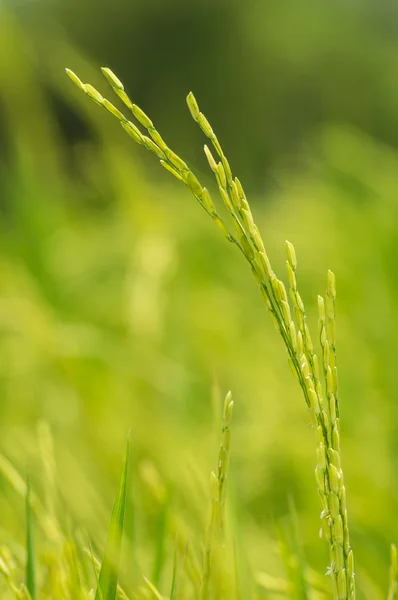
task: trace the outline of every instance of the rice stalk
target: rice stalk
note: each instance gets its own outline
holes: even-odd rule
[[[160,160],[162,166],[186,185],[226,239],[237,246],[247,261],[277,330],[281,336],[287,351],[289,364],[301,387],[306,404],[311,414],[318,435],[317,460],[315,475],[322,506],[322,536],[328,541],[330,552],[330,564],[328,571],[332,580],[334,597],[340,600],[352,600],[355,596],[355,582],[353,553],[350,545],[344,479],[341,464],[340,441],[340,419],[335,342],[336,335],[335,316],[336,287],[334,274],[329,270],[326,302],[319,296],[319,339],[321,350],[321,359],[316,355],[306,319],[305,307],[297,286],[297,261],[294,246],[286,241],[287,260],[286,265],[290,288],[288,296],[285,285],[274,272],[240,180],[233,176],[231,168],[219,141],[210,124],[201,111],[192,92],[186,97],[190,113],[212,145],[217,159],[207,145],[204,149],[210,168],[214,174],[221,199],[230,217],[231,230],[218,212],[209,192],[200,182],[184,161],[169,148],[147,115],[129,99],[120,80],[109,69],[103,68],[102,72],[115,92],[131,112],[140,126],[148,132],[148,137],[97,91],[88,84],[84,84],[72,71],[66,70],[72,81],[94,101],[118,119],[122,126],[135,142],[143,146]],[[211,552],[211,540],[218,520],[219,484],[217,475],[212,474],[213,498],[212,517],[210,521],[207,550]]]
[[[212,470],[210,481],[211,487],[211,505],[210,516],[206,536],[201,592],[200,596],[201,600],[207,600],[209,596],[211,576],[211,571],[213,547],[216,540],[223,536],[224,530],[224,519],[227,475],[230,449],[230,440],[231,436],[230,427],[232,419],[233,405],[232,395],[229,391],[225,398],[222,423],[222,435],[218,459],[217,474]]]

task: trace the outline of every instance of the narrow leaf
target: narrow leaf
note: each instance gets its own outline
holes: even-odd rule
[[[155,587],[159,587],[160,583],[161,575],[165,560],[165,546],[167,526],[167,520],[168,504],[165,500],[160,509],[160,513],[158,519],[158,523],[156,537],[155,559],[152,577],[152,581]]]
[[[127,479],[129,456],[129,443],[128,441],[123,463],[119,486],[114,503],[106,548],[100,571],[99,580],[95,597],[95,600],[115,600],[117,591],[119,567],[124,520],[125,507],[126,501]]]
[[[36,600],[36,584],[35,565],[34,548],[33,527],[30,494],[30,484],[28,479],[27,483],[26,502],[26,549],[27,553],[26,566],[26,586],[32,600]]]
[[[177,571],[178,549],[178,540],[176,536],[176,544],[175,549],[173,566],[172,579],[171,589],[170,596],[170,600],[176,600],[177,594]]]

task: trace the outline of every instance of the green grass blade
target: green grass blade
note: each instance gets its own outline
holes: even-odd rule
[[[28,479],[27,483],[26,504],[26,549],[27,553],[26,568],[26,586],[32,600],[36,600],[36,580],[35,565],[34,546],[33,527],[31,506],[30,497],[30,484]]]
[[[176,600],[177,596],[177,572],[178,550],[178,539],[176,538],[175,550],[174,557],[173,566],[172,579],[170,596],[170,600]]]
[[[160,583],[161,575],[165,560],[165,545],[167,528],[168,506],[168,501],[166,500],[161,507],[158,519],[156,538],[155,558],[152,578],[152,582],[156,587],[160,587]]]
[[[129,443],[128,441],[123,463],[119,486],[113,507],[106,548],[100,571],[99,580],[95,597],[95,600],[115,600],[117,591],[118,577],[122,538],[124,523],[124,517],[126,500],[127,480],[129,457]]]

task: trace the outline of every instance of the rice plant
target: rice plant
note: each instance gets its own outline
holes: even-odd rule
[[[45,486],[37,486],[0,453],[0,475],[25,506],[25,537],[19,542],[5,537],[0,546],[0,594],[4,599],[33,600],[150,600],[259,600],[263,598],[322,599],[332,597],[341,600],[355,599],[355,575],[348,523],[347,505],[340,447],[340,399],[337,371],[336,335],[336,283],[334,274],[329,270],[325,296],[318,296],[318,331],[311,335],[301,294],[295,247],[286,241],[286,286],[273,269],[242,184],[234,174],[218,139],[191,92],[187,99],[189,111],[207,139],[204,151],[220,196],[216,199],[183,160],[165,142],[148,116],[130,100],[121,81],[106,67],[102,73],[132,116],[127,116],[89,84],[85,84],[70,70],[67,74],[82,91],[119,121],[126,132],[137,144],[146,148],[176,180],[186,186],[223,236],[243,255],[286,350],[288,364],[301,389],[316,437],[315,479],[321,505],[320,535],[326,542],[331,555],[326,574],[314,572],[306,560],[294,503],[290,501],[287,522],[275,524],[275,538],[284,573],[278,577],[269,575],[267,555],[261,556],[261,572],[252,572],[239,534],[233,496],[228,491],[228,473],[231,450],[231,432],[234,404],[229,392],[223,404],[219,445],[212,472],[198,495],[199,513],[194,534],[176,507],[161,475],[152,464],[143,465],[140,483],[135,478],[132,487],[146,487],[153,496],[156,514],[150,548],[145,548],[145,561],[141,556],[142,549],[132,534],[129,512],[133,504],[129,466],[131,462],[129,444],[126,449],[106,541],[99,544],[96,531],[88,533],[83,524],[75,521],[57,495],[56,467],[50,430],[44,425],[39,431],[40,462],[37,468],[45,474]],[[385,591],[388,600],[397,598],[398,572],[396,547],[392,544],[388,587]],[[375,597],[365,573],[360,572],[362,592],[369,585],[369,597]]]
[[[334,597],[342,600],[355,598],[355,581],[353,552],[350,544],[346,497],[340,447],[340,413],[337,369],[335,308],[336,294],[335,275],[328,271],[326,297],[318,296],[319,323],[317,335],[312,337],[307,323],[305,307],[298,288],[296,252],[292,243],[286,242],[286,266],[289,290],[275,273],[269,260],[262,237],[256,224],[242,184],[233,174],[229,162],[211,125],[201,110],[192,92],[188,94],[187,103],[190,113],[212,146],[213,151],[205,144],[204,151],[211,170],[214,174],[220,198],[230,218],[224,219],[208,191],[184,161],[169,147],[144,111],[131,101],[118,77],[108,68],[103,68],[102,72],[116,94],[133,116],[136,123],[130,120],[90,84],[84,84],[77,75],[67,69],[67,73],[74,83],[96,103],[115,117],[130,137],[157,157],[163,167],[188,188],[225,238],[238,248],[247,262],[276,328],[282,339],[287,352],[289,365],[300,386],[316,432],[317,440],[315,477],[322,508],[321,517],[321,535],[328,542],[330,553],[330,564],[327,571],[331,577]],[[313,338],[319,341],[319,352],[314,348]],[[211,542],[207,542],[207,553],[210,554]]]

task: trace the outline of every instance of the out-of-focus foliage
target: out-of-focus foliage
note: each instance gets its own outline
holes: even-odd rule
[[[285,353],[241,258],[217,234],[186,191],[169,181],[167,173],[152,171],[131,142],[98,107],[98,114],[64,76],[64,66],[70,66],[102,89],[97,70],[69,42],[65,31],[30,21],[21,26],[4,6],[0,7],[0,106],[2,139],[0,161],[0,435],[2,449],[23,472],[30,471],[34,490],[46,489],[46,474],[36,468],[43,450],[35,431],[45,420],[54,434],[58,481],[67,511],[103,547],[115,483],[127,432],[131,429],[131,505],[135,506],[130,531],[139,572],[153,573],[157,528],[166,504],[190,539],[200,540],[205,528],[209,473],[218,447],[218,415],[211,387],[234,390],[235,408],[229,491],[252,570],[279,574],[281,567],[274,541],[275,523],[287,518],[290,495],[295,500],[305,552],[310,566],[322,571],[327,561],[326,549],[318,539],[319,504],[313,479],[314,439],[298,388],[288,369]],[[273,263],[283,275],[285,238],[294,242],[299,260],[300,286],[314,326],[316,294],[326,288],[325,273],[331,267],[337,276],[338,351],[341,383],[342,445],[352,540],[356,553],[359,594],[378,599],[387,587],[389,543],[396,540],[398,408],[396,378],[397,337],[398,155],[396,151],[395,36],[382,4],[371,16],[371,4],[317,8],[314,3],[279,3],[265,10],[264,3],[219,5],[219,22],[206,16],[217,8],[192,3],[206,15],[202,25],[196,22],[197,44],[186,25],[175,26],[178,13],[169,8],[169,26],[185,32],[185,43],[169,56],[177,38],[168,35],[169,47],[159,33],[140,40],[139,16],[165,23],[163,3],[136,4],[134,19],[129,21],[125,5],[102,6],[71,2],[63,19],[74,17],[70,33],[105,63],[121,60],[121,75],[132,73],[131,89],[177,147],[202,142],[184,106],[183,97],[192,86],[215,126],[234,165],[262,188],[267,166],[271,183],[267,195],[253,193],[256,214]],[[16,547],[24,541],[23,502],[4,479],[0,479],[1,541]],[[118,37],[103,37],[119,14]],[[39,6],[28,6],[26,20],[32,19]],[[174,540],[167,538],[171,569]],[[48,548],[37,539],[38,552],[45,555]],[[293,171],[288,156],[300,158]],[[138,45],[126,54],[124,42]]]
[[[273,169],[275,165],[300,166],[312,133],[325,121],[350,123],[381,140],[398,146],[397,96],[398,10],[395,3],[388,0],[340,0],[325,2],[313,0],[266,2],[262,0],[134,0],[104,0],[100,2],[73,0],[19,2],[15,0],[15,7],[20,18],[35,37],[35,44],[47,61],[60,37],[65,34],[100,64],[110,66],[127,85],[135,101],[151,115],[179,151],[183,148],[197,161],[199,135],[191,132],[181,117],[182,99],[188,90],[192,90],[206,108],[207,115],[215,124],[246,184],[268,190],[278,184]]]

